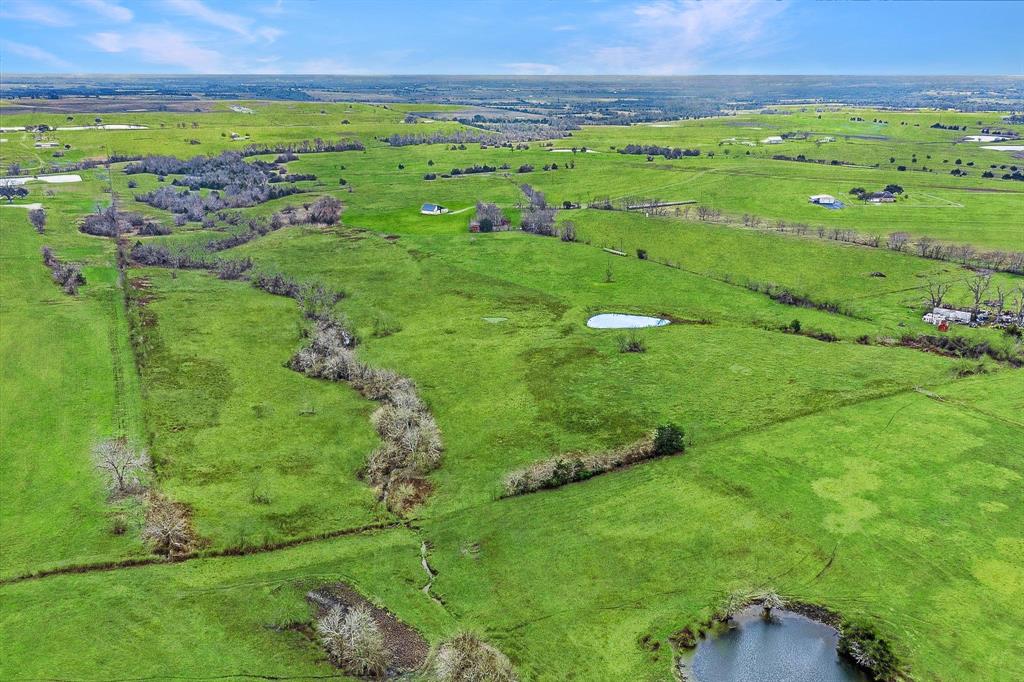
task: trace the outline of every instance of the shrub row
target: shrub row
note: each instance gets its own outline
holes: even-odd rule
[[[67,295],[77,295],[79,285],[85,284],[86,280],[79,264],[63,262],[57,259],[51,248],[44,245],[41,250],[43,262],[51,271],[52,278],[62,289]]]
[[[683,431],[672,424],[658,427],[653,435],[621,448],[594,454],[569,454],[537,462],[525,468],[513,471],[506,475],[503,484],[503,497],[510,497],[561,486],[570,483],[585,480],[597,475],[649,459],[684,452]]]
[[[433,417],[419,396],[413,381],[390,370],[373,368],[359,361],[354,352],[355,336],[338,321],[331,318],[316,319],[309,344],[294,355],[289,364],[292,369],[311,377],[347,382],[367,399],[382,403],[371,418],[383,444],[370,454],[365,471],[366,479],[377,488],[383,500],[393,510],[400,509],[403,500],[389,498],[392,485],[427,473],[439,465],[443,446],[440,431]]]

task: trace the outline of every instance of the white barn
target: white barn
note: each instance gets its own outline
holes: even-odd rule
[[[431,203],[426,203],[421,206],[421,214],[428,215],[441,215],[449,212],[449,209],[440,205],[436,205]]]
[[[818,195],[813,195],[809,197],[809,202],[814,204],[825,205],[833,205],[837,203],[837,200],[834,196],[825,194],[820,194]]]

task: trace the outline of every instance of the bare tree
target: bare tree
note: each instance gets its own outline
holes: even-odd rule
[[[703,205],[698,205],[696,209],[697,214],[698,218],[702,221],[706,221],[710,217],[712,210],[711,208]]]
[[[972,294],[973,300],[973,304],[971,312],[971,317],[972,321],[976,320],[981,302],[991,283],[991,271],[980,271],[967,281],[967,285]]]
[[[941,307],[945,296],[948,292],[951,286],[950,282],[945,282],[933,279],[929,279],[927,285],[928,297],[928,302],[932,308]]]
[[[149,458],[145,451],[136,452],[129,446],[125,439],[107,439],[94,448],[95,466],[107,475],[111,493],[118,496],[139,493],[143,488],[142,478],[149,469]]]
[[[1007,295],[1009,292],[1000,285],[995,286],[995,295],[992,301],[992,307],[994,314],[994,322],[998,323],[1002,316],[1005,305]]]
[[[36,231],[40,234],[45,233],[46,217],[45,210],[41,209],[31,209],[28,213],[29,219]]]
[[[909,233],[903,232],[895,232],[888,235],[887,244],[888,248],[901,253],[906,247],[910,239]]]
[[[1020,285],[1015,288],[1015,297],[1013,301],[1013,306],[1012,310],[1016,317],[1018,324],[1024,325],[1024,285]]]
[[[934,242],[932,238],[925,236],[921,236],[917,241],[915,245],[919,256],[924,257],[928,257]]]

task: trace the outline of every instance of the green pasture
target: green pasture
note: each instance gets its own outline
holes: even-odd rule
[[[330,194],[345,203],[341,225],[287,227],[217,255],[345,292],[335,309],[360,336],[359,359],[412,378],[443,432],[445,451],[428,500],[402,520],[384,510],[358,472],[379,441],[368,418],[376,406],[344,384],[310,379],[285,367],[309,327],[295,302],[207,272],[128,267],[120,278],[115,243],[78,232],[81,216],[111,201],[172,225],[173,217],[133,198],[162,184],[151,174],[125,175],[121,164],[81,172],[81,183],[26,185],[49,217],[46,235],[35,234],[23,206],[0,207],[0,300],[3,386],[0,473],[0,678],[114,680],[127,677],[318,677],[335,673],[311,636],[306,591],[342,579],[416,628],[433,644],[459,630],[473,629],[510,656],[523,680],[672,680],[669,634],[707,619],[730,593],[771,590],[867,621],[890,641],[915,681],[1009,679],[1024,675],[1021,479],[1024,474],[1024,374],[1001,362],[950,357],[894,345],[903,334],[937,333],[921,321],[928,280],[951,281],[950,303],[968,305],[970,269],[955,263],[818,238],[816,226],[882,234],[900,230],[989,249],[1024,250],[1021,183],[980,177],[981,169],[1017,161],[960,138],[1000,124],[1002,114],[812,108],[625,127],[592,126],[524,150],[426,145],[391,148],[379,137],[460,128],[453,122],[402,123],[407,112],[441,111],[441,106],[254,102],[216,103],[210,112],[101,114],[102,124],[145,124],[145,130],[57,131],[41,135],[70,145],[62,162],[122,153],[211,154],[247,144],[358,137],[368,150],[300,155],[288,172],[317,174],[298,194],[240,210],[247,219]],[[155,489],[190,509],[202,554],[183,562],[95,571],[98,564],[150,556],[138,537],[142,513],[135,502],[110,502],[89,454],[99,439],[123,436],[152,454]],[[544,191],[554,206],[607,196],[691,200],[723,211],[730,223],[703,222],[684,207],[663,217],[581,208],[558,212],[577,226],[578,243],[519,232],[468,233],[476,201],[497,202],[517,225],[524,181]],[[541,459],[622,446],[670,421],[686,430],[687,452],[549,491],[499,500],[503,474]],[[636,331],[647,352],[620,353],[621,331],[589,329],[586,320],[600,311],[663,316],[673,324]],[[807,194],[881,188],[894,181],[907,191],[895,204],[829,211],[807,203]],[[38,254],[43,244],[84,265],[87,283],[74,298],[59,291]],[[0,169],[18,161],[29,175],[53,160],[30,133],[6,132]],[[194,222],[145,240],[193,249],[246,228],[216,220],[212,229]],[[701,148],[703,155],[676,160],[619,154],[613,149],[632,143]],[[953,334],[1019,354],[1022,341],[995,329],[954,327]],[[4,125],[87,125],[96,115],[5,115]],[[774,284],[842,312],[785,305],[747,286]],[[851,161],[839,166],[772,160],[777,153]],[[510,167],[497,172],[424,180],[476,164]],[[802,238],[772,230],[778,220],[812,226]],[[420,553],[424,544],[437,578],[429,598]],[[88,571],[21,580],[31,573],[81,565]],[[791,131],[811,137],[768,146],[759,140]],[[1010,291],[1024,279],[997,273],[991,283]],[[440,217],[418,213],[426,201],[452,209]],[[760,217],[759,229],[739,227],[743,213]],[[970,126],[966,132],[930,128],[935,123]],[[969,176],[948,175],[958,157]],[[576,145],[599,153],[554,153]],[[797,319],[804,335],[785,331]]]

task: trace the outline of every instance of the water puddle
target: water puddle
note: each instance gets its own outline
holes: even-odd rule
[[[681,665],[693,682],[866,682],[867,678],[852,664],[840,658],[837,652],[838,633],[834,628],[793,612],[775,609],[770,619],[765,619],[758,605],[739,612],[730,621],[731,629],[699,641],[691,660]]]
[[[627,329],[664,326],[670,324],[670,320],[648,316],[613,313],[605,313],[591,316],[587,322],[587,327],[598,329]]]

